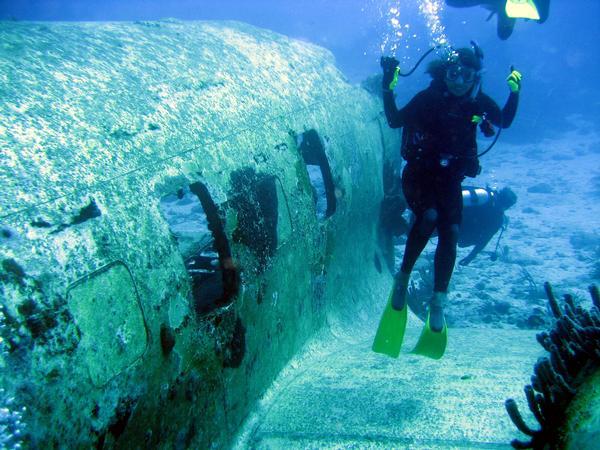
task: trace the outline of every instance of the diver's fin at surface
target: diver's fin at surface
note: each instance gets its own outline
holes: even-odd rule
[[[540,16],[536,6],[533,0],[507,0],[505,9],[506,15],[510,18],[520,18],[525,19],[540,20]]]
[[[426,322],[416,345],[412,352],[413,353],[428,357],[434,359],[440,359],[444,355],[447,343],[447,326],[445,322],[442,330],[438,332],[433,331],[430,326],[430,318],[428,313]]]
[[[394,290],[393,287],[389,297],[384,311],[382,315],[372,347],[373,352],[384,354],[394,358],[398,358],[403,340],[406,327],[408,314],[407,313],[408,307],[406,303],[401,311],[394,309],[392,305],[392,295]]]

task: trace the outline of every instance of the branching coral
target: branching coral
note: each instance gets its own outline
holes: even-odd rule
[[[600,297],[597,286],[593,285],[589,288],[594,306],[589,311],[577,306],[570,295],[565,295],[562,311],[549,284],[545,283],[545,289],[553,315],[556,319],[554,328],[548,332],[543,332],[537,335],[538,342],[550,353],[549,357],[540,358],[535,365],[531,384],[524,388],[529,407],[541,427],[535,431],[525,423],[514,400],[508,399],[505,405],[510,418],[520,431],[531,437],[530,441],[526,442],[515,440],[511,443],[514,448],[530,448],[537,449],[562,447],[562,433],[567,421],[567,409],[588,377],[600,368]]]

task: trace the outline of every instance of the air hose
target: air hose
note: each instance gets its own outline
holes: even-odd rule
[[[430,48],[423,54],[412,68],[411,70],[405,73],[398,72],[398,76],[407,77],[413,74],[426,57],[435,50],[444,46],[440,44]],[[499,127],[493,140],[487,148],[483,151],[477,155],[478,158],[488,153],[494,146],[497,142],[500,136],[503,127],[501,123],[501,126]],[[473,41],[471,41],[475,53],[477,57],[481,60],[483,59],[483,54],[479,46]]]
[[[399,72],[398,75],[403,77],[407,77],[411,75],[418,67],[427,56],[432,52],[438,48],[442,47],[442,45],[438,45],[433,47],[432,47],[423,54],[411,70],[406,73],[403,73]]]
[[[478,158],[484,155],[490,151],[496,143],[498,140],[501,133],[502,127],[503,126],[500,126],[497,131],[495,136],[493,140],[487,148],[487,149],[477,155]]]

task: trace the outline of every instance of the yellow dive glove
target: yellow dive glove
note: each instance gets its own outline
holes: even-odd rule
[[[507,83],[512,93],[519,93],[521,88],[521,83],[522,75],[520,72],[516,70],[512,70],[508,77],[507,78]]]
[[[383,70],[383,75],[382,84],[384,90],[393,90],[396,86],[398,81],[398,77],[400,73],[399,62],[395,57],[381,57],[380,64]]]
[[[396,67],[394,71],[393,78],[391,82],[389,84],[389,88],[390,90],[394,90],[398,82],[398,77],[400,73],[400,68],[398,67]]]

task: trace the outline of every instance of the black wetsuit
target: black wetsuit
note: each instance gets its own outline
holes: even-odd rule
[[[465,176],[475,177],[479,170],[476,139],[477,125],[472,120],[474,115],[485,116],[497,126],[508,127],[514,118],[518,103],[518,94],[511,93],[502,111],[492,99],[480,92],[473,101],[468,95],[457,97],[449,93],[443,80],[433,80],[429,87],[415,95],[403,109],[397,109],[392,91],[384,90],[383,96],[385,113],[389,126],[393,128],[404,127],[402,155],[407,161],[402,178],[403,191],[410,208],[417,218],[409,233],[401,269],[405,274],[409,274],[435,228],[438,230],[438,243],[435,256],[434,292],[446,292],[455,263],[458,228],[461,221],[462,209],[461,183]]]
[[[474,246],[469,255],[460,261],[460,265],[467,265],[475,258],[477,254],[483,250],[492,238],[503,226],[505,222],[504,208],[496,200],[496,195],[492,195],[491,200],[481,205],[476,205],[465,207],[459,233],[458,246],[462,248],[465,247]]]

